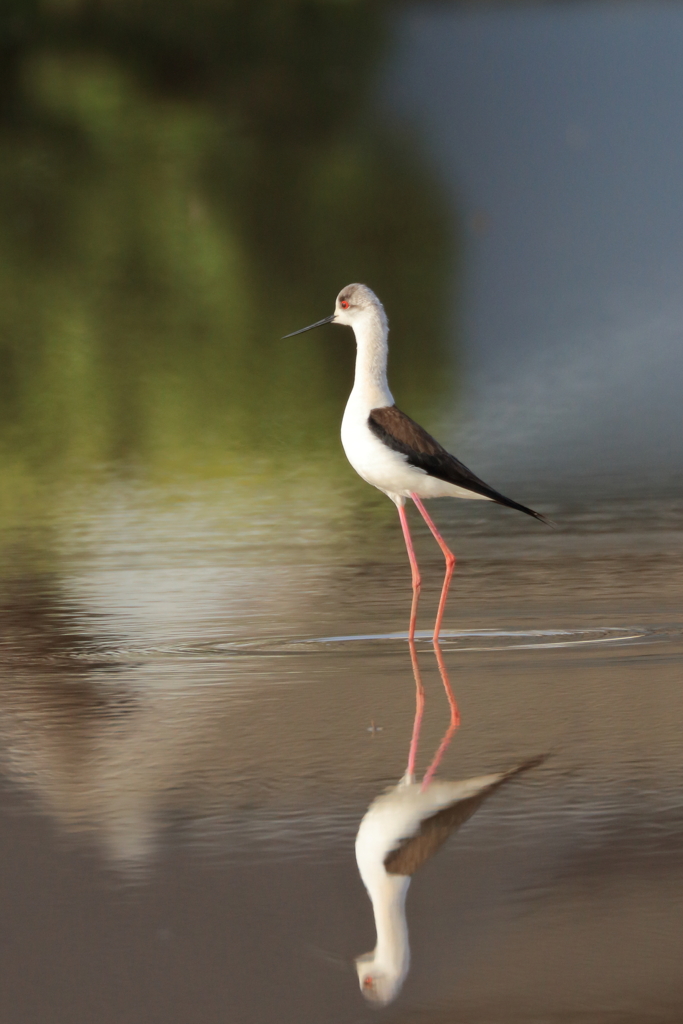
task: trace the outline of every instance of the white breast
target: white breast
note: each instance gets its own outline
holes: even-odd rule
[[[452,497],[487,500],[485,496],[428,475],[424,470],[409,464],[406,456],[387,447],[370,429],[368,421],[371,408],[352,392],[346,407],[341,428],[341,439],[347,458],[355,470],[365,481],[383,491],[394,501],[400,504],[414,492],[421,498]]]
[[[405,456],[390,449],[375,436],[368,425],[369,409],[361,408],[349,398],[341,426],[341,439],[348,460],[359,475],[370,484],[381,490],[394,500],[409,497],[411,491],[417,490],[420,478],[427,478],[423,471],[409,465]]]

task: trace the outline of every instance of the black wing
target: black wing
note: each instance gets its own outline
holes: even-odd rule
[[[492,488],[479,478],[435,440],[429,433],[395,406],[372,409],[367,422],[371,430],[386,446],[406,456],[409,464],[423,470],[429,475],[481,495],[500,504],[528,514],[545,523],[549,522],[543,515],[508,498]]]
[[[416,834],[401,841],[399,845],[386,856],[384,865],[388,873],[400,875],[411,875],[427,860],[434,855],[452,833],[469,819],[495,790],[515,776],[541,764],[547,756],[541,755],[522,763],[509,771],[482,791],[470,797],[458,801],[423,820],[419,830]]]

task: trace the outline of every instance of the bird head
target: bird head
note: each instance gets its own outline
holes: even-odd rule
[[[340,324],[356,327],[364,321],[375,319],[386,332],[387,322],[383,306],[372,290],[363,284],[356,283],[345,286],[337,297],[333,314],[304,328],[284,336],[284,338],[292,337],[328,323]]]
[[[336,299],[333,322],[350,326],[354,326],[360,318],[369,313],[384,313],[382,305],[373,291],[364,284],[354,283],[343,288]]]
[[[377,963],[374,952],[357,957],[355,962],[359,980],[361,992],[367,1001],[380,1006],[387,1005],[395,999],[401,990],[407,971],[407,964],[396,971],[391,971],[385,966],[381,966]]]

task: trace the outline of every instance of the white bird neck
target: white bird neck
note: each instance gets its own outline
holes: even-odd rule
[[[357,345],[357,352],[354,384],[351,395],[357,401],[370,409],[393,405],[394,401],[387,382],[388,334],[388,323],[381,304],[378,308],[370,307],[364,311],[362,318],[353,327]]]
[[[410,955],[405,908],[405,900],[411,878],[396,875],[390,876],[385,872],[381,882],[378,878],[371,894],[377,935],[377,940],[374,956],[375,966],[394,978],[397,984],[401,983],[409,968]]]

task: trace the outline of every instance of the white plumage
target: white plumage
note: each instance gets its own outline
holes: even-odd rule
[[[413,595],[408,638],[414,638],[420,583],[420,576],[404,508],[407,497],[413,499],[446,558],[446,572],[434,629],[434,640],[438,639],[455,558],[424,508],[422,499],[452,497],[495,501],[546,522],[544,516],[506,497],[482,481],[396,406],[387,382],[388,324],[384,308],[375,294],[364,284],[351,284],[338,294],[333,315],[292,334],[298,334],[330,322],[351,326],[356,337],[357,351],[354,384],[345,409],[341,430],[342,443],[349,462],[362,478],[388,495],[397,505],[412,571]]]
[[[375,950],[356,959],[356,964],[361,990],[368,1000],[384,1005],[393,1000],[401,989],[411,964],[405,902],[412,874],[441,847],[450,834],[474,814],[486,797],[512,777],[541,763],[544,758],[534,758],[509,770],[455,782],[431,781],[425,788],[409,775],[374,800],[361,822],[357,835],[355,849],[359,872],[372,903],[377,937]]]

